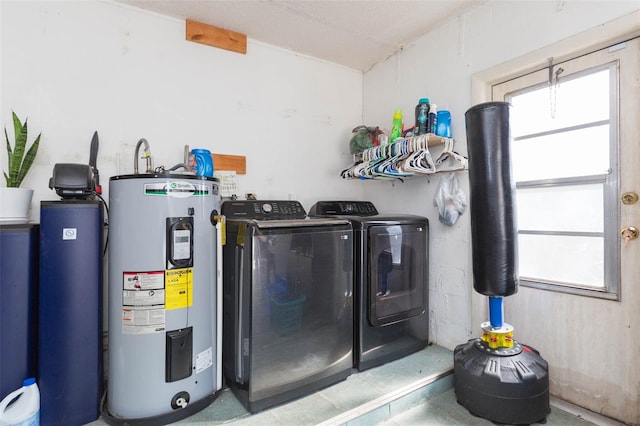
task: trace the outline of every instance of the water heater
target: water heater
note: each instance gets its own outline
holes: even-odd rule
[[[217,178],[171,173],[114,176],[110,180],[109,268],[108,375],[107,409],[103,409],[103,417],[112,424],[137,420],[165,424],[185,418],[205,408],[214,400],[221,385],[221,288],[217,282],[217,235],[216,220],[221,204]]]

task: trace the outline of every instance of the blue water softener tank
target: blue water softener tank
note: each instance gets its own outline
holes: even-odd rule
[[[82,425],[98,419],[100,402],[103,390],[102,298],[103,286],[103,206],[99,201],[71,199],[59,201],[42,201],[40,217],[40,268],[39,365],[38,382],[41,398],[40,420],[43,425],[62,426]]]
[[[35,377],[37,371],[38,287],[38,254],[39,226],[35,224],[0,224],[0,400],[16,389],[20,388],[25,377]]]
[[[109,306],[109,348],[107,410],[103,410],[103,416],[112,424],[167,424],[189,416],[207,407],[216,397],[221,385],[221,289],[217,284],[217,235],[216,220],[221,204],[217,179],[205,176],[163,173],[115,176],[110,179]]]

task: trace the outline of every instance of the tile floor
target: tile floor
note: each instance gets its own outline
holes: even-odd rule
[[[307,396],[253,414],[247,411],[229,389],[223,389],[216,400],[208,408],[174,424],[184,426],[233,424],[238,425],[300,426],[304,425],[391,426],[432,425],[492,425],[490,421],[472,415],[456,402],[453,386],[453,356],[451,351],[434,345],[409,356],[363,372],[356,371],[345,380]],[[545,425],[602,425],[613,426],[618,424],[595,415],[590,417],[579,409],[573,410],[567,404],[561,408],[552,403],[552,410]],[[103,420],[99,419],[87,426],[103,426],[108,424]]]
[[[457,403],[454,390],[449,390],[436,396],[422,404],[414,407],[385,421],[374,423],[380,426],[407,426],[420,425],[424,426],[447,425],[496,425],[491,421],[471,415],[466,409]],[[612,426],[620,424],[593,414],[583,413],[581,409],[574,413],[568,412],[558,407],[552,398],[551,413],[547,416],[545,426],[552,426],[558,425],[565,426],[582,426],[587,425]]]

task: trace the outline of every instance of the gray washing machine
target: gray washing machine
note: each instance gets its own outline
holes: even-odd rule
[[[395,360],[428,346],[428,251],[429,223],[426,217],[411,215],[380,215],[372,202],[363,201],[319,201],[310,208],[309,217],[335,217],[347,219],[352,223],[354,235],[354,367],[361,371]]]
[[[353,281],[352,260],[352,227],[348,220],[332,218],[310,219],[298,201],[224,201],[221,211],[226,218],[226,241],[223,251],[223,294],[223,367],[226,383],[246,408],[253,412],[311,393],[346,378],[352,373],[353,332],[352,285]]]

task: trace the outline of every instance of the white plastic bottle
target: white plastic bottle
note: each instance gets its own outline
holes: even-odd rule
[[[430,107],[428,118],[427,131],[432,134],[436,134],[437,128],[437,105],[435,104],[431,104]]]
[[[0,403],[0,426],[39,426],[40,408],[40,396],[38,387],[34,378],[28,378],[23,381],[23,387],[15,391],[6,396]]]

